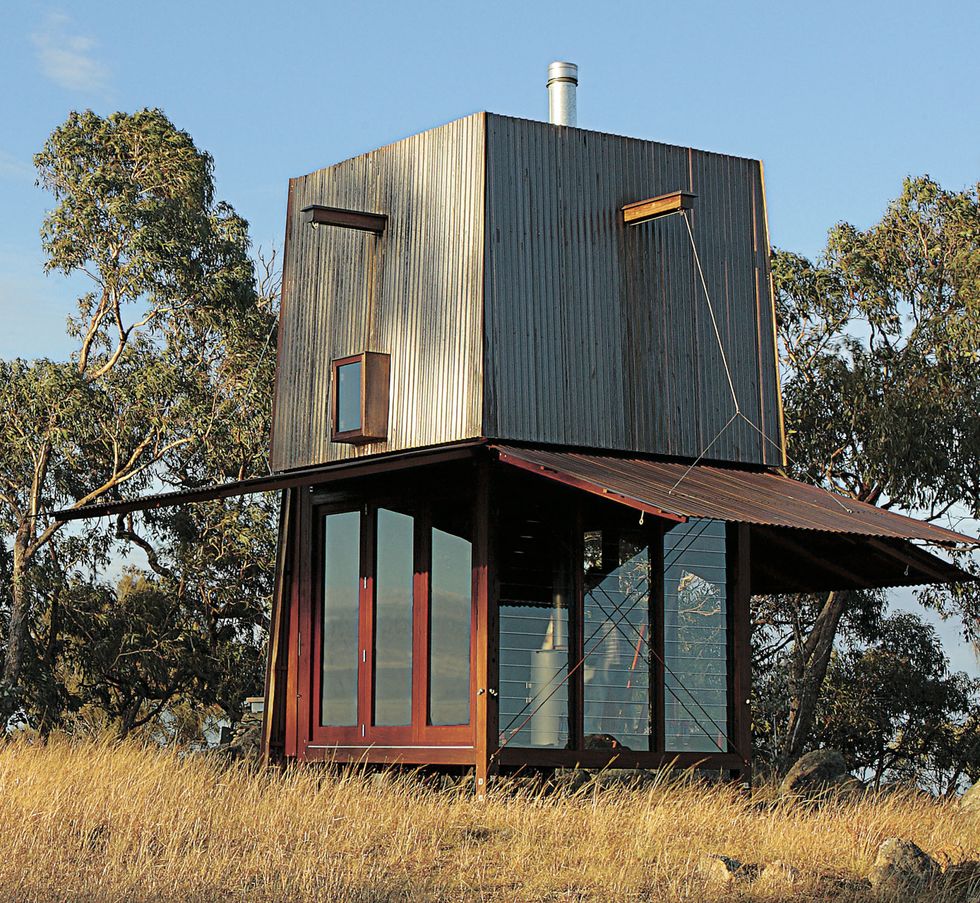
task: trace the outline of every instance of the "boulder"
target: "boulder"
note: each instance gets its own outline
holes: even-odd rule
[[[882,842],[868,879],[874,889],[882,893],[898,896],[917,892],[932,882],[939,872],[937,862],[913,842],[897,838],[889,838]]]
[[[960,800],[960,809],[971,814],[980,815],[980,782],[977,782],[964,793]]]
[[[588,769],[577,768],[559,768],[554,771],[551,777],[551,784],[555,789],[569,793],[574,793],[589,784],[593,777]]]
[[[850,793],[863,789],[863,785],[847,772],[845,761],[841,753],[831,749],[820,749],[803,755],[789,770],[779,787],[780,796],[788,798],[813,798],[830,791]]]
[[[801,873],[798,869],[788,863],[778,860],[766,865],[759,875],[756,883],[759,887],[774,890],[785,890],[797,882],[800,878]]]
[[[656,772],[639,769],[624,768],[620,769],[608,768],[597,773],[593,779],[594,783],[602,789],[619,788],[632,790],[639,789],[654,781]]]
[[[708,885],[715,887],[726,887],[738,880],[751,879],[758,873],[758,867],[749,864],[745,864],[734,858],[718,854],[705,854],[699,861],[698,871],[705,880]]]

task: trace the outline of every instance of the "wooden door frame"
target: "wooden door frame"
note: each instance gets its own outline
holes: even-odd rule
[[[345,759],[356,755],[368,761],[398,759],[408,761],[424,750],[455,750],[449,758],[460,759],[459,751],[466,751],[465,761],[472,761],[476,729],[476,690],[479,649],[477,601],[482,582],[475,565],[477,558],[477,518],[473,516],[471,591],[469,721],[460,725],[431,725],[429,721],[431,566],[432,499],[386,494],[333,503],[321,503],[312,508],[306,529],[312,554],[308,559],[309,575],[307,634],[310,639],[306,673],[300,672],[300,683],[309,688],[309,731],[305,749],[308,758],[321,758],[332,752]],[[414,559],[412,615],[412,717],[410,725],[374,725],[374,687],[376,667],[376,546],[378,509],[393,506],[412,512],[414,537]],[[360,514],[360,550],[358,604],[358,724],[352,727],[325,726],[320,723],[319,704],[321,689],[322,626],[323,522],[328,514],[356,511]]]

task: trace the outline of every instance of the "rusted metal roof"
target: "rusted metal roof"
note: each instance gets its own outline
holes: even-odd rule
[[[928,523],[898,514],[775,474],[706,465],[560,451],[492,444],[500,461],[648,512],[661,513],[669,519],[710,518],[739,523],[896,539],[917,540],[939,545],[980,545],[977,539]]]

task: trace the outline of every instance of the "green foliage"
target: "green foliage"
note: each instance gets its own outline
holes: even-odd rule
[[[69,362],[0,361],[0,415],[7,426],[0,440],[0,530],[12,539],[8,603],[1,719],[19,713],[42,728],[97,706],[125,732],[168,706],[218,706],[233,714],[243,693],[260,687],[260,647],[267,618],[276,505],[274,499],[232,500],[183,511],[172,509],[67,529],[49,516],[59,508],[248,476],[266,471],[278,290],[273,257],[258,280],[249,254],[247,225],[228,205],[214,201],[212,160],[157,109],[131,114],[73,113],[54,131],[35,160],[40,182],[57,201],[41,229],[48,268],[89,282],[67,327],[79,343]],[[97,579],[121,555],[144,567],[116,586]]]
[[[858,498],[909,511],[925,510],[935,518],[956,505],[975,515],[980,513],[980,318],[980,206],[976,190],[949,193],[927,178],[909,179],[880,222],[863,232],[846,223],[831,230],[823,259],[815,263],[789,253],[776,251],[772,258],[783,365],[782,381],[793,467],[802,476]]]
[[[905,180],[901,193],[878,223],[863,231],[843,222],[831,230],[823,256],[815,262],[789,252],[773,251],[772,259],[790,468],[794,476],[864,501],[939,521],[980,515],[980,199],[977,188],[949,192],[927,177]],[[765,674],[774,656],[787,655],[789,711],[774,755],[785,766],[811,743],[815,711],[839,627],[855,628],[854,611],[874,614],[875,598],[850,592],[818,597],[793,596],[756,601],[761,671]],[[968,639],[980,641],[980,594],[975,583],[925,588],[918,600],[942,612],[962,614]],[[977,570],[968,551],[955,555],[962,566]],[[776,730],[770,718],[762,734]]]
[[[980,775],[980,683],[961,673],[949,674],[947,657],[935,631],[914,614],[904,612],[882,619],[876,641],[869,645],[849,644],[832,659],[818,720],[815,743],[844,751],[849,768],[864,771],[878,787],[883,782],[925,783],[939,793],[955,790],[964,776],[975,782]]]

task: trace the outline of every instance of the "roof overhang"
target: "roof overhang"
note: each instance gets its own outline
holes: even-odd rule
[[[754,593],[808,592],[967,581],[975,577],[953,564],[915,544],[921,543],[948,549],[980,546],[976,539],[772,473],[711,465],[494,444],[491,448],[501,462],[665,519],[668,523],[703,517],[750,526],[751,583]]]
[[[348,479],[471,458],[484,442],[477,440],[444,446],[439,446],[393,454],[366,456],[231,482],[207,485],[132,499],[82,505],[53,512],[52,516],[57,521],[63,522],[161,508],[305,486],[326,484]]]
[[[662,519],[668,527],[695,517],[749,525],[751,545],[752,588],[755,593],[801,592],[954,582],[975,579],[969,573],[917,545],[924,544],[948,549],[980,546],[975,538],[860,502],[769,472],[655,459],[557,450],[476,440],[393,454],[368,456],[249,479],[128,500],[86,505],[53,513],[56,520],[65,521],[118,514],[309,485],[323,485],[344,480],[470,458],[487,448],[501,463]]]

